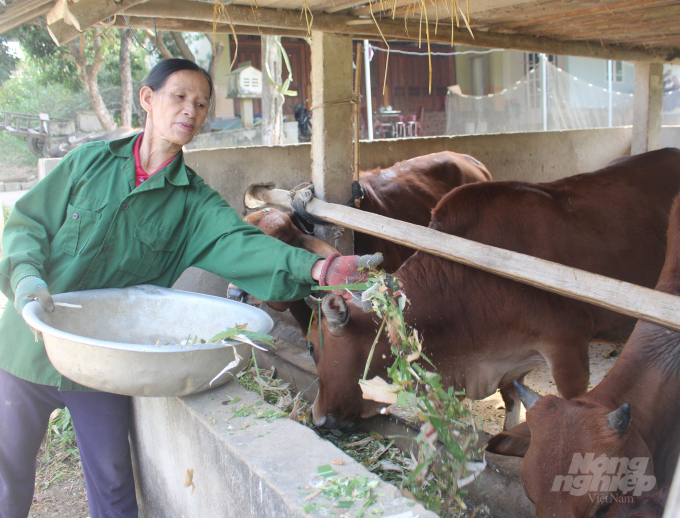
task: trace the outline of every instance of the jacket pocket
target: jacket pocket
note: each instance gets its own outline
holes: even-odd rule
[[[161,275],[165,267],[170,263],[178,245],[179,237],[179,231],[165,227],[158,226],[157,222],[142,220],[136,227],[133,240],[128,248],[124,257],[119,266],[121,270],[139,277],[145,277],[149,279],[155,278]]]
[[[105,206],[106,202],[97,202],[85,197],[75,197],[67,206],[66,219],[58,231],[52,243],[52,248],[72,256],[79,255],[87,245],[92,235],[97,224],[101,218],[101,211]]]

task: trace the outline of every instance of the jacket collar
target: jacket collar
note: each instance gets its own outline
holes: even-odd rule
[[[151,177],[152,178],[157,175],[165,177],[168,182],[176,186],[184,186],[190,184],[187,171],[184,163],[182,150],[181,150],[172,162]],[[109,148],[112,154],[119,157],[134,159],[133,152],[134,144],[139,135],[137,134],[117,140],[109,141]]]

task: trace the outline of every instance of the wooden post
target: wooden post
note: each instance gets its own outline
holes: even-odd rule
[[[659,63],[635,62],[633,125],[633,136],[631,154],[638,154],[661,148],[661,121],[663,102],[663,65]]]
[[[312,31],[311,60],[311,75],[313,104],[312,147],[312,178],[316,197],[334,203],[346,203],[351,196],[353,144],[352,117],[353,78],[352,41],[351,37],[334,35],[318,31]],[[344,255],[353,253],[353,232],[347,228],[338,240],[329,229],[321,229],[318,237],[335,246]]]
[[[662,325],[680,331],[680,297],[566,266],[542,259],[480,243],[413,224],[362,211],[349,207],[327,203],[318,199],[313,199],[305,205],[309,213],[331,223],[363,232],[437,256],[479,269],[548,291]],[[268,204],[290,211],[290,197],[287,191],[256,186],[246,193],[246,207],[259,210]]]

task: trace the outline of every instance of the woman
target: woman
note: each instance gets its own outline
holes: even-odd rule
[[[209,74],[190,61],[175,59],[162,61],[152,69],[140,94],[140,102],[147,115],[144,133],[116,141],[87,143],[68,154],[52,172],[17,203],[5,227],[2,245],[6,255],[0,263],[0,288],[14,304],[6,308],[0,321],[0,408],[0,518],[26,518],[33,496],[36,456],[47,427],[50,414],[55,408],[69,407],[73,419],[85,477],[91,518],[138,516],[128,439],[130,397],[91,391],[60,375],[50,364],[42,341],[37,341],[21,317],[21,308],[36,297],[47,311],[55,311],[50,293],[125,286],[146,283],[170,287],[187,267],[196,266],[215,273],[264,300],[295,300],[307,295],[317,280],[323,285],[339,285],[360,277],[358,264],[376,263],[372,256],[332,256],[325,260],[304,250],[290,247],[243,222],[235,211],[184,163],[181,148],[193,139],[206,118],[214,90]]]

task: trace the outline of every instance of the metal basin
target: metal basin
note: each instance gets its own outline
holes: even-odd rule
[[[82,309],[57,306],[54,313],[48,314],[36,300],[25,306],[22,315],[30,327],[42,333],[49,360],[61,374],[82,385],[104,391],[135,396],[183,396],[208,389],[210,381],[234,359],[234,346],[242,360],[213,383],[213,387],[226,383],[250,360],[251,346],[243,343],[178,345],[189,337],[208,340],[226,328],[247,323],[249,330],[266,333],[274,326],[271,319],[263,310],[231,300],[148,285],[141,285],[120,289],[103,289],[57,294],[53,301],[82,305]]]

